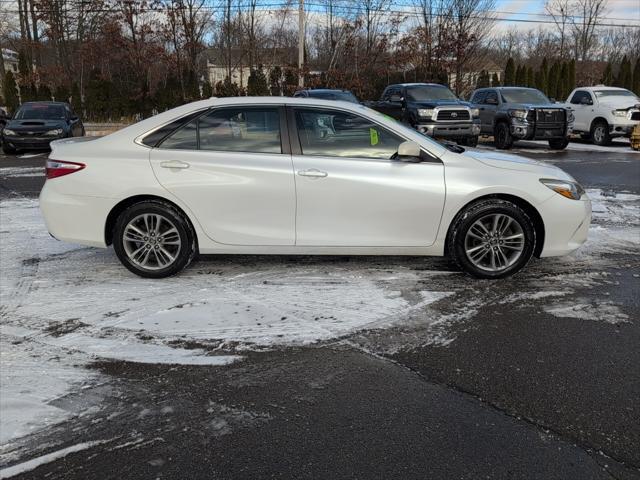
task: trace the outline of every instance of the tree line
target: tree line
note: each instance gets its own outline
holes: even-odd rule
[[[558,99],[577,82],[594,83],[606,77],[616,81],[621,71],[633,81],[638,62],[630,63],[640,49],[640,29],[606,26],[606,0],[550,0],[547,5],[549,24],[536,29],[497,31],[496,0],[385,0],[313,0],[306,10],[305,63],[300,71],[297,65],[297,0],[18,0],[0,3],[0,47],[18,51],[18,72],[1,70],[3,104],[14,110],[20,101],[56,99],[70,101],[81,116],[93,120],[118,120],[124,117],[145,116],[194,100],[211,96],[252,95],[291,95],[297,88],[299,75],[304,77],[305,87],[347,88],[363,99],[376,98],[388,83],[416,81],[446,83],[459,95],[464,95],[480,83],[511,83],[535,86]],[[490,76],[483,72],[491,62],[506,66],[504,74]],[[210,83],[210,65],[224,74],[215,83]],[[239,85],[238,74],[243,78],[244,88]]]

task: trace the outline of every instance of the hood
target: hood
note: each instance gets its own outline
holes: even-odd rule
[[[620,96],[614,96],[610,97],[606,97],[598,101],[601,106],[609,107],[612,109],[628,109],[640,104],[640,99],[634,99],[630,97]]]
[[[6,128],[19,131],[25,130],[42,131],[57,128],[63,128],[67,126],[67,121],[60,119],[49,120],[31,119],[20,120],[12,119],[7,122]]]
[[[545,177],[563,180],[575,181],[571,176],[559,168],[552,165],[530,159],[525,157],[491,151],[484,151],[468,149],[465,154],[490,167],[513,170],[540,174],[541,178]]]
[[[427,101],[411,101],[407,103],[409,103],[417,108],[432,108],[440,106],[445,106],[449,105],[454,106],[461,106],[472,107],[472,104],[468,102],[460,100],[429,100]]]
[[[568,108],[564,104],[558,103],[508,103],[506,106],[510,109],[558,109],[562,110]]]

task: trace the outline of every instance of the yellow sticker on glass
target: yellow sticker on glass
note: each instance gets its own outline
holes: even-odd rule
[[[372,128],[369,129],[370,133],[370,143],[372,146],[377,145],[379,141],[378,134],[377,130],[376,130]]]

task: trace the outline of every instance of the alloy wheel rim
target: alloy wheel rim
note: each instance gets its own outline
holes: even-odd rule
[[[483,216],[474,222],[467,231],[464,243],[465,252],[468,259],[475,267],[487,271],[496,272],[504,270],[516,263],[523,253],[525,245],[525,238],[523,229],[519,222],[509,215],[497,213]]]
[[[603,140],[604,136],[604,128],[600,126],[596,128],[594,132],[594,137],[596,141],[596,142],[600,143]]]
[[[174,224],[164,216],[159,214],[141,214],[132,219],[125,227],[123,231],[123,245],[126,255],[132,263],[141,268],[148,270],[160,270],[168,267],[176,261],[181,249],[181,241],[179,233]]]

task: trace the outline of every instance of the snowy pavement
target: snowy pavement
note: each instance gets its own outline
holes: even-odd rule
[[[177,405],[146,405],[143,398],[154,387],[139,385],[144,396],[132,403],[129,417],[107,407],[128,394],[118,391],[119,374],[95,365],[130,365],[134,371],[158,371],[159,379],[174,372],[210,372],[222,386],[227,370],[237,385],[258,381],[251,372],[272,355],[343,346],[376,359],[388,358],[435,378],[442,374],[432,369],[449,352],[465,349],[439,368],[453,375],[439,381],[473,393],[476,389],[491,400],[491,362],[480,362],[481,353],[473,350],[489,323],[500,318],[528,319],[547,328],[597,332],[603,342],[610,334],[620,338],[604,363],[616,364],[613,351],[623,351],[636,326],[640,232],[640,187],[633,191],[610,188],[588,188],[593,204],[593,222],[587,243],[570,257],[536,260],[520,275],[503,283],[475,281],[452,269],[444,259],[408,257],[326,257],[214,256],[202,258],[180,276],[164,280],[146,280],[134,276],[121,266],[113,252],[57,242],[46,233],[36,199],[13,194],[0,200],[0,263],[2,268],[0,314],[0,479],[32,471],[104,448],[111,453],[143,451],[164,443],[170,434],[125,434],[126,423],[154,422],[177,413]],[[209,402],[211,438],[229,438],[277,419],[273,407],[254,399],[251,407],[228,406],[231,399],[208,400],[205,392],[192,392]],[[569,426],[550,424],[529,413],[531,423],[569,436],[574,441],[633,461],[634,433],[627,437],[609,433],[601,440],[598,432],[608,428],[587,416],[587,426],[580,424],[583,412],[574,412],[578,434]],[[28,182],[42,173],[39,166],[0,167],[0,177]],[[309,372],[312,390],[331,388],[344,373],[336,359],[335,374]],[[465,383],[473,365],[488,369],[479,385]],[[633,383],[616,397],[620,410],[635,419],[625,395],[633,390]],[[636,372],[606,373],[621,386],[617,373],[631,382]],[[504,407],[515,418],[529,406]],[[167,459],[151,458],[149,465],[160,470]],[[507,397],[491,404],[502,409],[514,395],[511,391]],[[630,423],[611,404],[611,415]],[[276,363],[275,372],[287,372],[290,366]],[[518,350],[509,361],[513,365],[524,351]],[[565,384],[559,371],[548,374]],[[311,394],[300,392],[292,399],[307,398]],[[467,355],[471,366],[460,368]],[[533,403],[541,392],[526,397]],[[295,377],[274,379],[288,383]],[[538,339],[524,336],[529,343]]]

